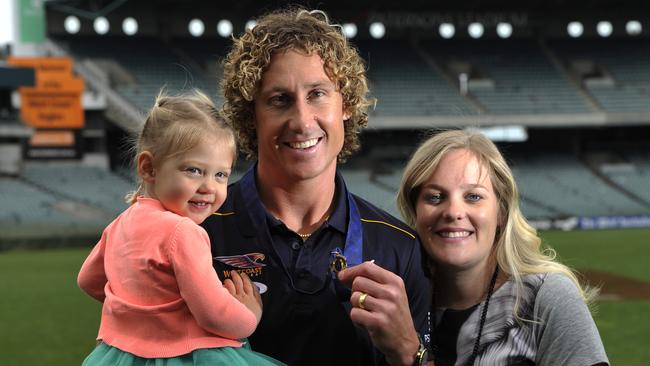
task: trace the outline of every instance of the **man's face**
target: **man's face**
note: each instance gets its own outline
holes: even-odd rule
[[[254,102],[256,132],[257,136],[259,169],[264,175],[282,180],[304,180],[335,172],[337,157],[343,146],[344,138],[344,120],[349,118],[343,108],[342,96],[325,72],[322,59],[318,54],[308,55],[292,50],[274,53],[268,68],[262,76],[260,86]]]

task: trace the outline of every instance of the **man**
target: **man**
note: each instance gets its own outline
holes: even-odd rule
[[[337,26],[331,26],[323,12],[292,9],[269,14],[259,19],[256,26],[237,39],[225,60],[222,86],[225,98],[224,113],[236,132],[243,151],[257,162],[238,182],[230,186],[226,203],[203,224],[210,235],[215,268],[223,280],[232,270],[245,271],[261,289],[264,308],[262,320],[250,341],[252,348],[292,365],[347,365],[412,364],[419,345],[416,329],[425,333],[430,294],[422,268],[420,246],[413,232],[396,219],[348,191],[343,179],[337,172],[337,164],[359,148],[358,132],[367,124],[368,92],[364,65],[356,50],[349,45]],[[375,265],[389,270],[386,280],[406,289],[412,317],[405,319],[371,319],[373,314],[356,295],[352,303],[350,288],[338,280],[335,272],[343,266],[344,259],[351,266],[373,260]],[[355,312],[364,311],[370,321],[351,322],[350,313],[353,307]],[[367,297],[367,305],[380,306],[380,300]]]

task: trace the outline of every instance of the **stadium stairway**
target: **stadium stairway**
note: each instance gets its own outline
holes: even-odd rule
[[[611,154],[598,154],[585,156],[581,159],[591,172],[605,183],[646,208],[650,213],[650,194],[647,189],[650,182],[650,159],[644,159],[639,155],[633,154],[628,158],[621,161],[611,156]]]

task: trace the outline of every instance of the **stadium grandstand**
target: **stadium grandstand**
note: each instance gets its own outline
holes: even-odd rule
[[[432,130],[444,128],[473,128],[482,130],[500,145],[513,168],[521,190],[523,212],[540,228],[589,229],[600,227],[650,227],[650,11],[643,1],[469,1],[459,4],[419,1],[380,1],[301,2],[307,6],[326,10],[367,62],[371,93],[377,102],[362,138],[362,151],[340,167],[351,189],[397,216],[394,199],[405,163],[419,142]],[[221,60],[228,50],[231,35],[241,33],[256,16],[288,2],[261,2],[245,0],[230,3],[192,0],[114,0],[44,1],[36,20],[22,2],[15,0],[16,21],[32,26],[13,44],[4,46],[0,58],[0,241],[52,235],[93,237],[126,206],[122,197],[134,187],[128,138],[144,122],[144,115],[162,87],[172,94],[198,87],[207,92],[220,105]],[[251,163],[239,159],[236,173],[241,174]],[[49,79],[42,75],[54,68],[64,70]],[[45,80],[57,80],[51,90]],[[66,111],[54,110],[64,104]]]

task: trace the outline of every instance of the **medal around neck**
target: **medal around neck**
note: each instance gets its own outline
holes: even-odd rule
[[[347,261],[346,257],[342,254],[340,249],[338,248],[337,248],[331,252],[332,257],[332,261],[330,265],[330,270],[333,276],[336,277],[336,274],[341,271],[347,268]]]

